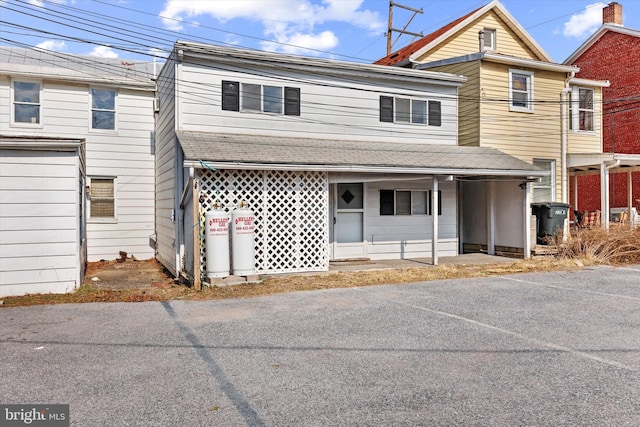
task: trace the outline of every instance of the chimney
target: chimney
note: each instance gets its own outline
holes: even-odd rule
[[[607,6],[603,8],[603,24],[614,24],[622,26],[622,5],[616,2],[610,2]]]

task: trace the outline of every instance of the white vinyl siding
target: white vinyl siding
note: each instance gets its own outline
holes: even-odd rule
[[[285,69],[283,75],[299,93],[299,113],[295,115],[288,115],[286,110],[287,86],[282,85],[281,79],[270,78],[267,71],[260,68],[249,70],[230,67],[225,73],[209,68],[183,63],[180,67],[180,80],[175,97],[179,129],[183,131],[214,132],[231,132],[241,128],[243,133],[254,135],[329,138],[386,142],[416,142],[418,138],[423,144],[456,144],[457,132],[456,120],[457,112],[456,87],[436,86],[426,88],[419,82],[396,81],[392,84],[379,78],[363,78],[356,81],[347,77],[337,77]],[[392,126],[381,122],[380,111],[380,97],[384,92],[394,94],[394,97],[439,102],[440,106],[441,123],[433,122],[430,127],[426,133],[423,125],[417,125],[409,121],[397,122]],[[255,103],[252,107],[256,110],[246,110],[242,87],[248,85],[256,85],[254,92],[257,96],[257,87],[283,87],[284,107],[283,114],[254,114],[265,105]],[[239,98],[236,103],[236,92]]]
[[[431,180],[419,180],[421,181],[391,182],[372,182],[367,184],[366,201],[365,240],[367,244],[367,256],[372,259],[377,259],[427,257],[431,257],[432,215],[426,214],[398,215],[380,215],[380,191],[396,187],[401,192],[409,192],[414,196],[421,195],[430,195]],[[438,218],[439,240],[439,256],[455,256],[458,252],[457,225],[457,205],[456,184],[452,182],[440,182],[441,198],[441,214]],[[413,203],[412,209],[419,209],[418,204]]]
[[[14,150],[0,150],[0,265],[0,296],[32,293],[67,292],[80,285],[80,251],[80,161],[77,152]]]
[[[154,257],[155,252],[148,242],[154,232],[155,205],[154,200],[154,166],[155,144],[154,137],[153,90],[119,89],[117,97],[118,119],[117,130],[95,131],[91,129],[91,90],[87,84],[62,82],[53,80],[47,80],[42,83],[41,100],[41,113],[42,121],[38,127],[30,127],[29,132],[35,136],[52,136],[63,138],[85,138],[86,175],[97,177],[118,177],[116,221],[108,223],[87,220],[87,252],[88,261],[110,260],[118,257],[121,250],[140,259],[149,259]],[[21,127],[12,127],[0,122],[0,130],[6,135],[17,135],[25,133]],[[0,110],[6,104],[0,102]],[[154,89],[151,84],[147,89]]]
[[[176,70],[177,66],[165,66],[163,70],[163,78],[158,78],[158,94],[160,105],[160,110],[157,119],[156,150],[155,189],[156,211],[156,242],[157,247],[156,258],[164,264],[172,273],[176,274],[179,268],[177,264],[177,251],[179,246],[176,242],[178,225],[176,219],[175,204],[175,193],[182,190],[177,188],[177,178],[178,151],[176,147],[178,143],[175,132],[176,105],[174,95]]]

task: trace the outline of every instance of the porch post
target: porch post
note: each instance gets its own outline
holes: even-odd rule
[[[193,237],[193,263],[194,289],[199,291],[202,290],[201,276],[200,269],[201,271],[200,256],[201,251],[200,244],[200,206],[197,175],[193,177],[192,184],[192,206],[193,214],[192,212],[193,225],[192,229]]]
[[[531,257],[531,206],[530,208],[531,200],[531,193],[530,195],[531,184],[528,182],[525,183],[524,198],[524,258],[527,259]]]
[[[629,223],[631,226],[632,212],[633,200],[632,193],[633,187],[632,178],[632,174],[631,172],[627,172],[627,180],[628,196],[628,200],[627,205],[629,214],[628,219],[629,217]]]
[[[488,197],[487,212],[487,253],[490,255],[495,255],[495,190],[495,181],[490,181],[488,184]]]
[[[578,176],[576,175],[573,176],[574,184],[574,190],[573,194],[574,204],[574,210],[579,210],[578,207]]]
[[[601,166],[601,224],[603,228],[608,229],[609,227],[609,170],[607,167],[606,163],[602,162],[600,168]]]
[[[438,176],[434,174],[433,179],[432,192],[431,196],[432,228],[432,263],[434,266],[438,265],[438,213],[439,209],[438,202]]]

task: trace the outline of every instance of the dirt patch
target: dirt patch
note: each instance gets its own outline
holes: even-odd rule
[[[83,284],[83,286],[91,286],[99,289],[114,290],[156,288],[170,287],[177,284],[175,280],[157,260],[154,259],[141,261],[128,258],[124,260],[102,261],[88,263]]]

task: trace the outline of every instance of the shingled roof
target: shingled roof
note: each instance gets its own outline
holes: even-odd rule
[[[336,171],[377,171],[389,173],[434,173],[468,175],[489,175],[540,176],[546,174],[536,167],[493,148],[387,142],[358,141],[219,133],[180,131],[177,135],[185,157],[185,161],[197,165],[201,161],[213,164],[217,167],[239,168],[244,167],[257,167],[266,168],[277,165],[281,168]]]

